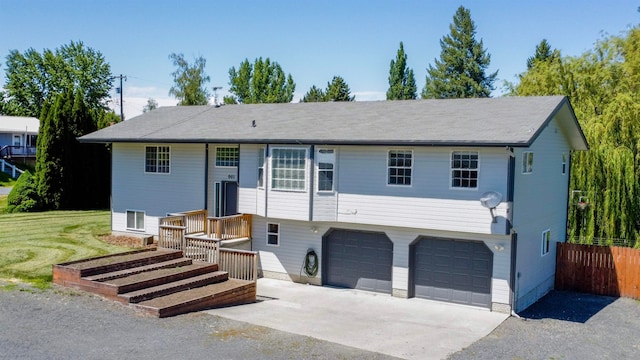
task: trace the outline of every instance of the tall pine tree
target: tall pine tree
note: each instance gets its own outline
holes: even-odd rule
[[[348,85],[341,76],[334,76],[331,82],[327,83],[327,88],[325,92],[325,96],[328,101],[355,101],[355,96],[350,95],[350,89]]]
[[[397,56],[395,60],[391,60],[389,75],[389,89],[387,90],[386,97],[387,100],[407,100],[416,99],[417,88],[414,76],[413,69],[407,67],[407,55],[405,54],[402,41],[400,42],[400,46],[397,52]]]
[[[527,69],[529,70],[538,62],[550,61],[560,57],[560,54],[558,50],[553,50],[547,40],[543,39],[536,47],[535,54],[527,59]]]
[[[497,71],[491,74],[485,74],[490,64],[490,55],[483,47],[483,42],[475,39],[476,27],[471,18],[470,11],[460,5],[453,18],[453,22],[450,26],[450,34],[443,37],[440,42],[441,50],[440,59],[435,59],[435,66],[429,65],[425,88],[422,92],[422,98],[458,98],[489,97],[491,92],[494,88],[493,84],[497,76]]]

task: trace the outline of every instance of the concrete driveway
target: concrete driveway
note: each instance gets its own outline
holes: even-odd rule
[[[370,351],[407,359],[441,359],[472,344],[487,335],[506,319],[508,315],[475,308],[419,299],[404,299],[363,291],[298,284],[287,281],[262,278],[258,280],[258,302],[253,304],[208,310],[209,314],[315,338]]]

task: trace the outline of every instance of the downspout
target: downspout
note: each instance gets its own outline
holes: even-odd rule
[[[266,221],[268,218],[268,206],[269,184],[270,180],[271,182],[270,175],[270,158],[271,160],[269,144],[266,144],[265,148],[265,152],[264,157],[265,155],[264,166],[264,175],[263,173],[264,181],[264,192],[265,190],[264,199],[264,215]]]
[[[507,233],[511,235],[511,239],[510,284],[511,315],[518,317],[515,311],[517,298],[517,287],[516,283],[517,279],[517,234],[516,230],[513,226],[514,212],[515,174],[515,156],[511,147],[508,152],[509,153],[508,166],[507,200],[511,205],[511,212],[507,227]]]
[[[310,145],[310,164],[311,170],[309,173],[309,212],[308,221],[312,222],[313,216],[313,199],[315,191],[314,190],[315,168],[315,149],[314,145]]]
[[[209,145],[207,142],[205,145],[205,157],[204,178],[204,209],[208,211],[208,194],[209,172]]]
[[[565,237],[564,242],[567,243],[569,239],[568,240],[569,234],[569,215],[571,203],[570,205],[571,183],[571,170],[572,156],[570,151],[567,156],[567,165],[566,163],[567,168],[566,172],[567,178],[567,197],[566,195],[567,203],[565,221]]]

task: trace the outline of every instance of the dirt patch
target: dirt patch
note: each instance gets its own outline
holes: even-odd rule
[[[100,240],[106,243],[113,245],[131,248],[153,248],[157,247],[157,244],[153,244],[142,246],[142,239],[139,237],[130,236],[122,235],[103,235],[99,236]]]

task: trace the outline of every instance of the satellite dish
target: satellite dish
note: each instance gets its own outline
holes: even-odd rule
[[[498,192],[492,191],[483,193],[480,198],[480,202],[482,206],[489,209],[492,217],[492,222],[496,223],[496,218],[493,211],[502,201],[502,195]]]

